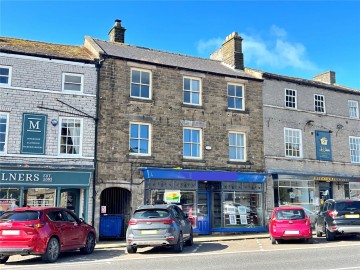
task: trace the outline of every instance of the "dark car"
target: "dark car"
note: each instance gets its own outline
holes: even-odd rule
[[[306,215],[304,209],[298,206],[283,206],[281,207],[277,207],[273,210],[270,221],[269,226],[270,239],[272,244],[276,244],[280,240],[304,240],[309,243],[313,243],[312,231],[310,218]]]
[[[86,254],[93,253],[96,242],[96,233],[94,228],[80,219],[71,211],[65,208],[51,207],[24,207],[4,212],[0,217],[0,263],[5,263],[11,255],[41,255],[44,262],[56,262],[60,252],[80,249],[81,253]]]
[[[160,204],[156,205],[145,205],[138,208],[134,213],[128,224],[126,235],[127,253],[136,253],[138,248],[144,247],[167,246],[172,246],[175,252],[182,252],[184,243],[189,246],[193,245],[193,231],[190,220],[188,218],[178,206],[174,204]]]
[[[320,237],[325,233],[327,241],[333,241],[337,236],[344,235],[360,235],[360,200],[339,200],[329,199],[322,205],[316,219],[315,227],[317,236]]]

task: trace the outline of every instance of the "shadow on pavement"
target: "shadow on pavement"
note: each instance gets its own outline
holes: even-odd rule
[[[177,253],[173,251],[171,247],[162,247],[144,248],[140,248],[137,250],[137,254],[141,254],[145,255],[150,254],[180,254],[185,253],[183,254],[189,253],[193,253],[194,251],[197,253],[202,253],[218,251],[228,248],[228,246],[223,244],[217,243],[198,243],[200,244],[195,244],[192,246],[185,246],[182,253]]]
[[[76,262],[90,262],[94,261],[111,259],[117,257],[125,255],[125,251],[116,249],[105,249],[103,250],[95,250],[92,254],[86,255],[81,254],[79,251],[65,252],[61,253],[58,259],[55,264],[67,263]],[[9,266],[13,265],[18,266],[24,265],[25,266],[42,264],[46,265],[50,265],[52,264],[47,264],[43,262],[41,256],[32,256],[34,255],[24,256],[17,255],[15,256],[10,256],[9,261],[4,265]]]

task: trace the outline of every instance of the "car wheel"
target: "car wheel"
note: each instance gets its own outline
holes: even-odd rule
[[[42,255],[42,259],[43,261],[48,263],[52,263],[56,261],[60,253],[60,248],[59,241],[54,237],[52,237],[49,241],[46,249],[45,254]]]
[[[9,256],[0,256],[0,264],[3,264],[7,262],[9,258]]]
[[[186,240],[185,244],[188,246],[192,246],[193,244],[193,231],[191,228],[190,237],[188,240]]]
[[[278,244],[277,240],[275,238],[271,236],[270,237],[271,242],[274,246],[274,244]]]
[[[90,254],[94,251],[95,245],[95,237],[93,233],[89,233],[86,240],[85,247],[81,248],[80,251],[83,254]]]
[[[335,233],[330,231],[327,227],[326,229],[326,240],[329,241],[334,241],[335,239]]]
[[[174,251],[178,253],[182,252],[183,250],[183,237],[182,233],[180,233],[178,239],[177,243],[174,246]]]
[[[127,248],[127,252],[130,253],[136,253],[137,251],[137,247],[132,246],[128,245]]]
[[[316,235],[318,237],[322,237],[322,231],[319,230],[319,226],[317,222],[315,225]]]

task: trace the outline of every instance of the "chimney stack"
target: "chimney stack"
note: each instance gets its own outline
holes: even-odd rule
[[[219,60],[233,68],[243,70],[244,68],[244,62],[242,50],[242,41],[243,39],[239,36],[237,32],[233,32],[233,33],[228,36],[227,36],[220,49],[210,55],[210,58],[215,60]]]
[[[335,72],[333,71],[328,71],[321,74],[314,76],[313,79],[315,81],[321,82],[329,84],[335,84],[336,82]]]
[[[111,30],[110,30],[108,34],[109,36],[109,40],[112,42],[117,42],[124,43],[125,41],[125,33],[126,29],[125,28],[121,26],[121,20],[117,20],[119,19],[115,20],[115,23]]]

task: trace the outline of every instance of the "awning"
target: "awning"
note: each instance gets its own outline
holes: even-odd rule
[[[206,170],[194,170],[180,169],[158,168],[141,168],[145,179],[163,179],[182,180],[205,181],[223,181],[246,182],[250,182],[265,183],[267,174],[263,173],[257,173],[247,172],[249,173],[241,172],[220,171]]]

